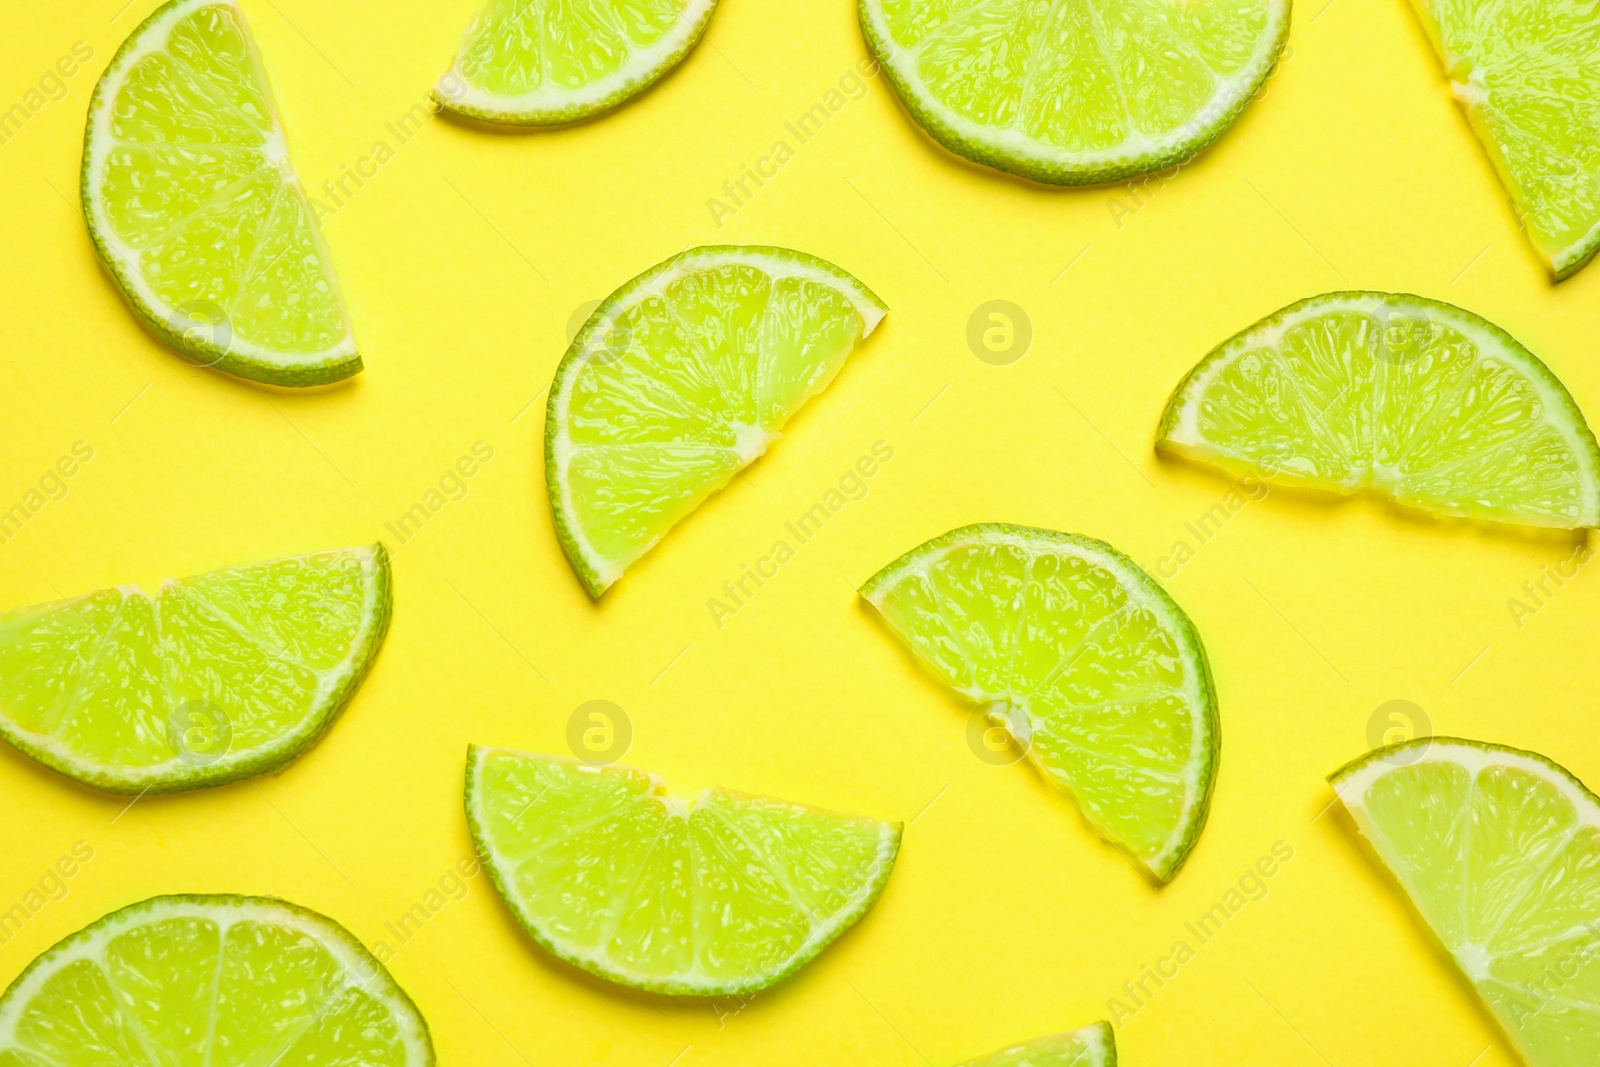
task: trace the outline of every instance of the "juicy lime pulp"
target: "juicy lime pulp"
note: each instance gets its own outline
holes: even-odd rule
[[[1584,265],[1600,245],[1600,117],[1592,88],[1600,79],[1600,40],[1591,4],[1577,0],[1547,0],[1536,5],[1509,0],[1413,0],[1441,58],[1452,89],[1495,164],[1527,233],[1560,281]]]
[[[1369,489],[1425,512],[1562,528],[1590,527],[1600,521],[1600,449],[1570,394],[1545,365],[1506,332],[1470,312],[1439,302],[1402,294],[1345,291],[1299,301],[1248,328],[1209,353],[1181,382],[1167,403],[1156,446],[1259,478],[1347,494]]]
[[[468,754],[466,808],[473,839],[505,901],[534,940],[558,958],[613,982],[658,993],[708,996],[755,992],[792,974],[859,919],[877,899],[893,867],[901,836],[901,825],[839,815],[789,803],[711,788],[690,802],[669,797],[659,779],[638,770],[590,765],[517,751],[472,746]]]
[[[55,603],[17,609],[0,618],[0,736],[33,758],[85,784],[116,793],[169,792],[215,785],[271,770],[292,760],[322,736],[370,668],[387,628],[391,604],[390,563],[381,543],[229,569],[164,583],[153,596],[134,586],[118,587]]]
[[[578,332],[557,370],[548,401],[546,429],[546,483],[561,545],[588,592],[596,598],[671,527],[762,453],[805,402],[829,384],[856,345],[876,328],[888,308],[852,276],[816,257],[780,248],[723,246],[694,249],[669,259],[629,282],[606,299]]]
[[[255,47],[235,0],[172,0],[146,19],[123,44],[102,76],[91,101],[83,154],[82,195],[84,214],[97,252],[141,320],[167,344],[197,361],[239,376],[278,385],[312,386],[345,378],[362,369],[326,248],[288,155],[284,131]]]
[[[1374,751],[1329,776],[1337,794],[1379,856],[1532,1067],[1564,1067],[1600,1062],[1600,993],[1592,967],[1600,946],[1600,801],[1565,769],[1535,753],[1461,739],[1421,739]]]
[[[913,119],[947,149],[980,163],[1050,184],[1102,183],[1181,163],[1221,135],[1268,77],[1288,34],[1289,0],[1127,0],[1099,5],[1080,0],[859,0],[860,19],[867,41]]]
[[[1204,651],[1192,623],[1160,586],[1128,559],[1103,542],[1054,531],[981,523],[952,531],[914,549],[870,578],[860,592],[941,679],[988,713],[991,723],[1004,728],[1057,788],[1070,795],[1098,834],[1125,849],[1156,881],[1170,881],[1193,847],[1206,820],[1218,757],[1219,735],[1214,689]]]
[[[681,61],[706,30],[717,0],[581,0],[577,4],[551,0],[490,0],[466,30],[455,65],[439,82],[434,97],[448,110],[486,121],[519,125],[557,125],[585,119],[614,108],[643,91]]]
[[[241,1064],[305,1067],[345,1064],[366,1067],[426,1067],[435,1061],[426,1021],[378,960],[335,921],[272,897],[159,896],[114,912],[63,940],[35,960],[0,997],[0,1062],[10,1067],[82,1067]]]
[[[1101,1021],[1068,1033],[1039,1038],[964,1063],[960,1067],[1116,1067],[1117,1059],[1113,1030],[1109,1023]]]

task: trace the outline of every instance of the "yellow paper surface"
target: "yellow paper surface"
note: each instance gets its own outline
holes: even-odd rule
[[[1282,492],[1228,507],[1229,479],[1155,458],[1150,443],[1167,392],[1209,347],[1291,300],[1344,287],[1404,290],[1461,304],[1504,326],[1546,360],[1590,413],[1600,411],[1600,273],[1551,286],[1439,74],[1420,29],[1398,0],[1316,0],[1296,12],[1288,52],[1266,91],[1214,148],[1170,179],[1080,191],[1037,187],[956,161],[909,124],[882,78],[851,79],[866,54],[849,0],[725,0],[701,46],[666,81],[609,118],[556,133],[502,134],[431,118],[402,140],[397,125],[447,65],[477,0],[245,0],[306,186],[335,209],[325,224],[367,366],[353,383],[305,395],[263,389],[185,364],[144,333],[94,260],[76,197],[82,125],[93,82],[151,0],[29,4],[0,34],[0,107],[20,102],[77,42],[93,56],[0,145],[2,507],[18,502],[81,440],[94,455],[0,550],[0,605],[382,538],[395,554],[395,621],[372,675],[326,740],[281,774],[195,795],[129,801],[98,795],[0,750],[0,907],[41,902],[0,944],[0,979],[102,913],[159,892],[272,893],[327,913],[376,946],[430,1021],[442,1062],[462,1064],[947,1064],[1011,1041],[1107,1018],[1113,996],[1133,1007],[1116,1034],[1126,1064],[1507,1064],[1515,1057],[1335,809],[1323,775],[1369,748],[1369,725],[1393,699],[1420,706],[1436,731],[1531,747],[1600,784],[1591,566],[1532,600],[1524,589],[1571,556],[1574,539],[1446,523]],[[609,988],[550,960],[522,936],[485,877],[449,878],[471,847],[459,800],[468,741],[566,752],[569,718],[588,700],[612,700],[632,722],[628,759],[685,792],[714,784],[907,822],[901,861],[875,911],[793,980],[746,1003],[670,1003]],[[882,564],[930,536],[975,520],[1036,524],[1105,538],[1159,575],[1201,630],[1220,691],[1223,753],[1208,829],[1173,885],[1155,891],[1026,766],[996,767],[974,758],[959,705],[915,668],[852,591]],[[887,299],[889,319],[764,458],[676,530],[595,607],[570,573],[553,533],[542,481],[543,396],[578,310],[682,247],[721,241],[792,245],[843,265]],[[894,457],[720,627],[708,605],[880,441]],[[970,315],[991,299],[1016,303],[1032,322],[1031,349],[1009,366],[981,362],[965,340]],[[390,528],[482,441],[494,456],[404,544]],[[708,203],[780,142],[790,157],[728,213]],[[79,841],[94,851],[57,900],[28,894]],[[1293,853],[1251,898],[1228,895],[1277,842]],[[1229,919],[1203,944],[1187,926],[1221,902]],[[821,103],[828,118],[804,143],[786,126]]]

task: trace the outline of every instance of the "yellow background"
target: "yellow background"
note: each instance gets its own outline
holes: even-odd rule
[[[1330,503],[1279,491],[1242,509],[1166,583],[1203,633],[1220,691],[1223,753],[1208,829],[1172,886],[1155,891],[1027,767],[992,767],[973,757],[956,703],[919,673],[854,596],[852,587],[904,550],[959,523],[1002,519],[1101,536],[1152,569],[1231,483],[1153,456],[1152,433],[1168,390],[1210,346],[1291,300],[1340,287],[1406,290],[1464,305],[1503,325],[1547,361],[1589,411],[1600,412],[1600,267],[1554,287],[1529,249],[1412,16],[1397,0],[1313,0],[1295,13],[1289,51],[1265,93],[1214,148],[1166,184],[1058,191],[957,162],[917,132],[878,77],[719,230],[706,203],[866,55],[850,0],[727,0],[682,68],[624,110],[578,129],[508,136],[434,119],[325,223],[367,366],[355,381],[313,394],[273,392],[184,364],[142,331],[94,260],[76,198],[83,118],[94,79],[155,0],[75,0],[14,9],[0,38],[0,106],[10,106],[80,39],[95,58],[0,151],[2,506],[9,506],[81,438],[96,456],[0,553],[0,605],[384,537],[395,552],[395,622],[372,675],[328,738],[284,773],[204,793],[125,804],[0,751],[0,908],[9,907],[79,840],[96,856],[0,952],[0,981],[101,913],[159,892],[274,893],[332,915],[371,945],[471,850],[459,796],[468,741],[564,752],[568,715],[591,698],[626,708],[636,735],[626,761],[664,775],[676,792],[716,784],[908,822],[899,868],[868,918],[792,981],[745,1004],[669,1003],[608,988],[551,961],[521,935],[484,876],[432,917],[390,965],[428,1018],[442,1062],[461,1064],[947,1064],[1010,1041],[1088,1023],[1280,840],[1295,857],[1117,1033],[1126,1064],[1512,1064],[1513,1054],[1357,841],[1322,776],[1368,748],[1368,720],[1386,700],[1415,701],[1439,731],[1534,748],[1600,785],[1600,737],[1593,728],[1595,578],[1588,567],[1518,627],[1506,602],[1577,542],[1401,516],[1371,502]],[[685,523],[594,607],[570,573],[552,531],[541,472],[543,398],[575,310],[683,246],[714,242],[789,244],[839,263],[887,299],[890,317],[770,454]],[[477,0],[244,0],[280,102],[303,181],[313,190],[365,156],[447,65]],[[895,457],[748,605],[717,629],[705,602],[880,439]],[[1032,317],[1032,350],[1009,367],[979,362],[963,337],[974,307],[1010,299]],[[481,439],[495,458],[406,546],[385,530]]]

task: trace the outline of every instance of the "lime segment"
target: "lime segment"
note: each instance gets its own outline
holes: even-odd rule
[[[1162,589],[1132,562],[1102,542],[1063,533],[998,524],[962,527],[917,547],[869,579],[860,592],[935,673],[1007,731],[1054,785],[1073,798],[1098,834],[1124,849],[1157,881],[1169,881],[1189,854],[1206,819],[1220,746],[1215,697],[1203,648],[1190,620]]]
[[[706,247],[685,252],[651,269],[609,296],[580,330],[556,372],[548,404],[546,435],[547,488],[561,544],[586,589],[596,598],[671,527],[766,450],[793,414],[831,382],[857,344],[877,326],[888,309],[852,276],[813,256],[774,247]]]
[[[284,559],[165,582],[153,596],[133,585],[105,590],[70,600],[15,610],[0,618],[0,736],[44,764],[91,786],[117,793],[168,792],[210,786],[275,769],[299,755],[323,734],[369,670],[387,628],[391,601],[388,557],[381,544]]]
[[[1600,1061],[1600,990],[1586,965],[1600,950],[1600,801],[1570,773],[1541,755],[1474,741],[1434,737],[1378,749],[1335,772],[1329,779],[1360,829],[1532,1067],[1568,1067]]]
[[[305,1067],[345,1064],[367,1067],[430,1067],[435,1058],[426,1023],[381,964],[342,927],[323,916],[276,899],[219,895],[158,897],[118,910],[57,944],[33,962],[0,998],[0,1063],[7,1067],[196,1067],[219,1063]]]
[[[964,1063],[959,1067],[1116,1067],[1117,1059],[1113,1030],[1109,1023],[1101,1021],[1068,1033],[1039,1038]]]
[[[560,959],[619,984],[661,993],[710,996],[754,992],[789,976],[860,918],[874,903],[892,870],[902,833],[900,826],[712,788],[689,802],[668,796],[660,780],[637,770],[592,766],[530,753],[472,746],[468,757],[466,807],[473,838],[503,897],[533,939]]]
[[[1175,389],[1163,417],[1156,446],[1258,478],[1348,494],[1368,489],[1415,508],[1439,514],[1560,528],[1592,526],[1600,521],[1600,449],[1570,394],[1542,362],[1503,330],[1468,311],[1409,295],[1351,292],[1315,297],[1289,306],[1235,336],[1205,357]]]
[[[83,209],[97,252],[141,320],[167,344],[197,361],[239,376],[285,386],[315,385],[349,377],[362,367],[317,223],[287,154],[284,130],[242,12],[233,0],[172,0],[146,19],[125,42],[96,86],[86,127],[82,176]]]

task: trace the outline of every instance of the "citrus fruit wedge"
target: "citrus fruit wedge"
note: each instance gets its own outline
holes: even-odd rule
[[[548,401],[546,437],[547,488],[560,542],[586,590],[596,598],[671,527],[761,454],[806,401],[829,384],[857,344],[876,327],[888,310],[880,299],[844,271],[815,257],[777,247],[702,247],[675,256],[632,280],[603,301],[575,337],[556,372]]]
[[[224,1063],[284,1067],[425,1067],[436,1062],[427,1024],[383,966],[347,930],[324,916],[278,899],[227,895],[159,896],[115,911],[65,939],[34,960],[0,998],[0,1063],[10,1067],[168,1067]]]
[[[976,162],[1042,182],[1074,185],[1106,182],[1179,164],[1216,139],[1235,119],[1269,75],[1288,36],[1289,0],[1134,0],[1097,6],[1075,0],[859,0],[860,21],[868,44],[912,118],[946,149]]]
[[[1503,330],[1467,311],[1421,297],[1370,292],[1331,293],[1298,302],[1255,324],[1213,350],[1183,379],[1169,400],[1158,432],[1157,447],[1261,479],[1346,494],[1367,490],[1431,513],[1563,529],[1600,523],[1600,448],[1568,391],[1543,363]]]
[[[133,585],[111,588],[64,601],[13,610],[0,618],[0,736],[28,755],[85,784],[113,793],[173,792],[215,785],[273,770],[293,760],[322,736],[367,673],[386,632],[392,603],[388,556],[381,544],[270,561],[166,582],[152,595]]]
[[[613,109],[646,89],[679,63],[701,38],[716,6],[716,0],[490,0],[467,28],[455,65],[439,81],[434,98],[446,109],[483,121],[526,126],[569,124]]]
[[[767,987],[792,974],[863,916],[881,893],[895,862],[902,826],[713,788],[688,801],[669,796],[661,780],[643,772],[503,749],[471,746],[468,757],[465,800],[468,822],[479,853],[515,917],[537,943],[565,962],[629,987],[665,994],[708,996],[750,993]]]
[[[146,19],[122,45],[98,83],[89,107],[82,166],[82,206],[96,251],[137,315],[164,342],[193,361],[242,377],[281,386],[313,386],[349,377],[362,369],[325,244],[288,155],[284,129],[242,12],[233,0],[171,0]]]
[[[1071,796],[1095,832],[1123,849],[1157,882],[1169,881],[1190,853],[1205,822],[1218,759],[1219,731],[1213,685],[1200,639],[1188,617],[1158,584],[1127,558],[1103,542],[1054,531],[991,523],[962,527],[915,548],[871,577],[859,591],[933,672],[1007,733],[1057,788]]]
[[[1600,128],[1591,88],[1600,80],[1600,50],[1592,6],[1579,0],[1557,0],[1532,6],[1509,0],[1415,0],[1414,5],[1439,55],[1452,90],[1500,174],[1528,236],[1560,281],[1584,265],[1600,244]]]
[[[1329,781],[1371,845],[1531,1067],[1569,1067],[1600,1062],[1600,992],[1591,966],[1600,948],[1600,801],[1573,775],[1543,756],[1502,746],[1452,738],[1423,738],[1376,750],[1336,771]]]
[[[964,1063],[959,1067],[1116,1067],[1117,1059],[1113,1030],[1109,1023],[1101,1021],[1068,1033],[1038,1038]]]

